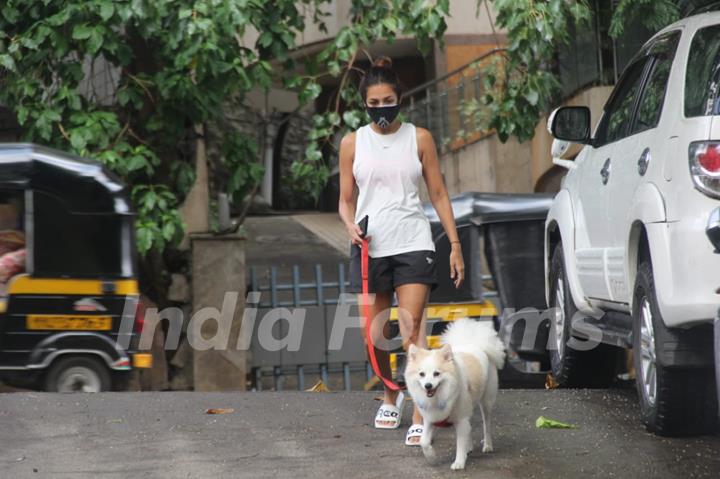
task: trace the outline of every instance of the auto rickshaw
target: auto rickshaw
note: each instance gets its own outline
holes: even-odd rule
[[[91,392],[126,389],[131,369],[151,367],[152,355],[135,351],[141,325],[136,319],[139,296],[136,266],[134,219],[125,185],[101,164],[59,151],[31,144],[0,144],[0,380],[14,386],[60,392]]]

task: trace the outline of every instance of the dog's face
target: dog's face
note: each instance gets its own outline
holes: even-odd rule
[[[452,389],[456,381],[456,371],[452,351],[449,345],[445,345],[441,348],[436,350],[429,350],[420,348],[411,343],[408,350],[408,360],[405,373],[406,381],[416,390],[422,390],[428,398],[434,397],[438,390],[446,384]]]

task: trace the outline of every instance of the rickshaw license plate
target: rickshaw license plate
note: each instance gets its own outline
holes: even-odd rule
[[[96,330],[101,331],[110,330],[112,326],[112,318],[108,316],[72,315],[28,315],[26,321],[27,329],[32,330]]]

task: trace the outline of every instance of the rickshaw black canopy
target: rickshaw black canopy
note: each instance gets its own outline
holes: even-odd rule
[[[56,150],[32,144],[0,144],[0,191],[24,190],[24,229],[27,247],[26,272],[37,277],[114,277],[129,278],[135,275],[136,252],[134,234],[134,214],[131,209],[126,187],[122,181],[100,163]]]
[[[28,189],[45,192],[61,200],[69,211],[76,213],[102,213],[131,214],[125,186],[116,175],[99,163],[57,150],[33,144],[0,144],[0,189]]]

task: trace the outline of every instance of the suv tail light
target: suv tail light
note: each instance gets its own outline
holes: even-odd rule
[[[689,149],[689,163],[691,175],[697,189],[709,196],[716,198],[720,198],[720,141],[703,141],[691,143]]]

